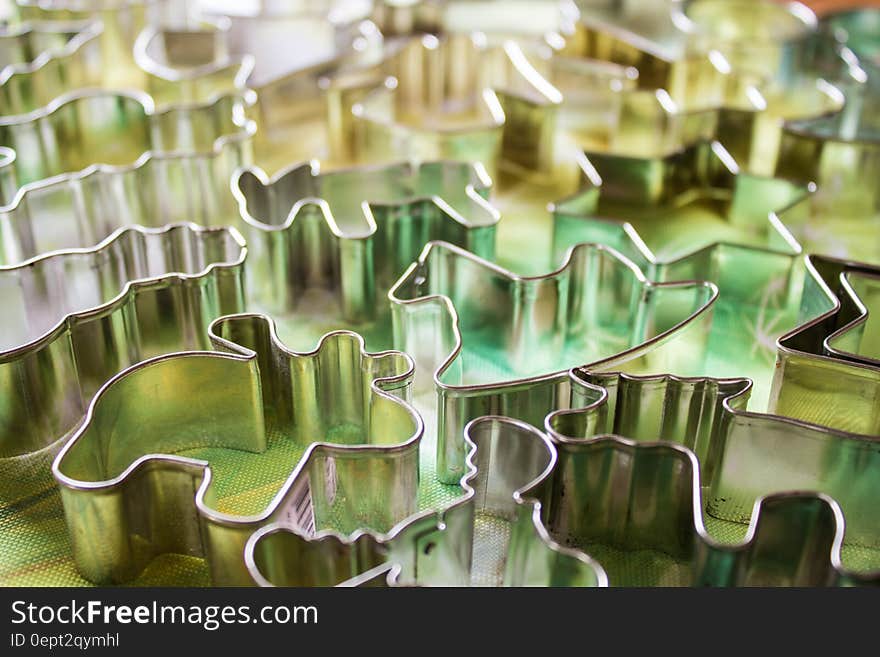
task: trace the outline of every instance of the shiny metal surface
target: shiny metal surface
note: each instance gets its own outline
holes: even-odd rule
[[[208,3],[201,16],[221,25],[227,50],[232,56],[253,58],[255,66],[247,84],[257,92],[258,103],[254,109],[254,116],[261,128],[255,137],[256,160],[271,174],[295,160],[326,159],[340,148],[338,122],[344,118],[335,114],[334,103],[326,98],[330,86],[339,85],[340,89],[359,84],[365,67],[373,65],[381,59],[384,40],[382,34],[365,15],[369,10],[369,3],[339,2],[329,6],[325,3],[306,3],[258,5]]]
[[[277,339],[273,322],[263,315],[231,315],[214,320],[207,334],[215,352],[185,352],[153,358],[112,378],[95,396],[82,424],[56,458],[52,471],[59,483],[78,570],[96,584],[130,580],[158,554],[173,552],[206,557],[215,584],[238,585],[248,582],[241,555],[247,536],[264,524],[284,518],[304,531],[322,530],[331,515],[350,533],[367,526],[382,531],[414,512],[418,482],[418,448],[424,424],[407,402],[413,370],[411,358],[399,352],[366,353],[360,336],[346,331],[327,334],[312,352],[291,352]],[[225,513],[214,507],[211,463],[178,453],[204,447],[264,452],[271,432],[278,432],[303,450],[288,479],[263,511],[251,517]]]
[[[339,128],[350,137],[351,151],[347,154],[356,161],[385,159],[389,154],[421,161],[439,159],[462,159],[482,162],[493,176],[503,160],[527,170],[547,172],[552,166],[556,109],[562,99],[561,93],[540,75],[522,48],[512,40],[495,46],[480,34],[456,34],[439,37],[428,35],[396,44],[375,71],[374,90],[365,89],[353,105],[350,112]],[[343,94],[343,101],[352,101],[352,93]]]
[[[395,346],[412,355],[423,378],[417,379],[417,390],[433,385],[437,391],[438,435],[437,446],[438,478],[452,484],[463,475],[465,447],[461,437],[466,422],[485,414],[500,414],[538,423],[567,384],[567,370],[576,363],[588,362],[600,369],[649,364],[651,369],[664,369],[673,353],[680,364],[683,358],[700,359],[718,288],[702,281],[657,283],[647,280],[639,269],[615,250],[594,244],[579,244],[570,249],[560,269],[541,276],[521,277],[452,245],[433,241],[390,290]],[[686,350],[677,348],[686,335]]]
[[[680,444],[692,450],[699,461],[706,513],[714,518],[745,524],[753,518],[756,499],[789,491],[814,491],[835,499],[846,519],[846,546],[873,549],[880,544],[880,532],[871,517],[879,485],[870,474],[876,463],[878,437],[856,435],[839,429],[782,416],[751,411],[747,407],[753,384],[747,379],[683,378],[669,375],[635,376],[618,373],[592,373],[582,368],[571,371],[570,409],[551,412],[545,420],[545,429],[552,438],[563,443],[588,440],[605,433],[614,433],[639,442],[662,440]],[[874,581],[880,572],[854,572],[838,564],[834,566],[847,581]]]
[[[799,325],[778,340],[777,359],[770,401],[771,412],[859,434],[880,435],[880,416],[877,412],[876,402],[880,373],[870,345],[873,337],[869,335],[864,348],[859,343],[849,346],[853,353],[841,353],[835,346],[863,335],[868,310],[859,296],[863,289],[856,290],[851,283],[861,277],[871,288],[873,279],[878,273],[878,267],[812,254],[806,261],[808,274],[803,288]],[[830,395],[835,395],[836,403],[829,403]]]
[[[507,526],[507,544],[501,547],[502,561],[494,566],[494,585],[521,586],[606,586],[607,578],[601,567],[586,555],[562,547],[550,537],[540,518],[540,504],[524,494],[552,474],[556,461],[556,451],[546,437],[522,423],[499,417],[484,417],[469,424],[464,435],[468,453],[465,460],[466,472],[461,481],[463,497],[439,513],[425,513],[409,518],[382,536],[367,531],[349,539],[330,533],[313,538],[282,522],[257,531],[246,543],[245,558],[252,579],[260,586],[360,585],[386,582],[390,585],[458,586],[474,584],[476,552],[479,548],[478,525],[490,521]]]
[[[560,259],[571,245],[590,240],[617,248],[654,280],[711,280],[720,287],[726,303],[748,304],[757,290],[774,289],[777,305],[798,293],[802,281],[801,248],[787,225],[799,226],[807,222],[811,193],[816,187],[783,179],[753,175],[741,169],[721,143],[704,141],[655,159],[588,152],[582,165],[584,180],[582,191],[553,205],[554,258]]]
[[[470,423],[466,430],[469,474],[462,481],[466,496],[447,510],[432,533],[430,515],[407,520],[387,535],[362,534],[348,544],[328,535],[312,542],[293,528],[278,524],[265,527],[248,540],[245,558],[254,581],[260,585],[371,585],[384,583],[394,585],[467,583],[474,557],[472,528],[487,516],[510,525],[509,541],[498,569],[505,585],[694,585],[713,586],[848,585],[874,581],[843,569],[839,560],[845,521],[835,501],[821,494],[795,493],[774,494],[758,498],[743,541],[725,545],[710,537],[704,526],[699,463],[691,449],[671,443],[637,442],[614,436],[599,436],[589,439],[555,436],[553,442],[525,423],[501,417],[483,417]],[[644,571],[657,579],[644,580],[627,567],[626,555],[653,551],[663,555],[666,568]],[[460,571],[460,580],[432,580],[436,572],[450,573]],[[533,481],[520,486],[517,472],[534,473]],[[605,562],[586,556],[590,551],[603,552]]]
[[[844,102],[841,92],[828,82],[817,84],[816,60],[803,56],[817,30],[816,17],[801,4],[751,0],[672,2],[668,0],[614,3],[581,1],[581,12],[572,34],[564,34],[563,53],[630,66],[638,70],[638,91],[622,96],[630,118],[622,135],[626,144],[646,144],[657,139],[657,133],[673,128],[681,141],[674,147],[682,149],[693,135],[721,140],[737,161],[752,172],[765,175],[773,173],[783,121],[816,117],[842,109]]]
[[[260,169],[252,168],[240,170],[233,175],[232,192],[238,202],[252,257],[249,267],[251,285],[250,298],[260,307],[275,312],[292,312],[312,287],[330,288],[338,297],[343,319],[357,324],[383,313],[385,291],[417,256],[425,242],[441,238],[488,259],[494,257],[495,227],[500,215],[487,201],[492,182],[481,165],[453,162],[432,162],[413,165],[404,163],[321,173],[318,162],[293,166],[270,178]]]
[[[82,22],[38,22],[9,26],[0,31],[0,113],[5,116],[29,113],[48,104],[56,97],[73,87],[93,86],[100,80],[100,53],[98,40],[103,31],[101,23]]]
[[[47,107],[24,117],[6,117],[0,121],[0,141],[15,150],[14,168],[20,189],[1,210],[3,263],[14,264],[48,251],[85,246],[100,241],[119,227],[137,224],[160,226],[178,221],[193,220],[209,225],[226,225],[235,215],[233,200],[226,190],[230,174],[238,167],[251,161],[250,139],[257,127],[243,113],[247,102],[234,93],[203,104],[176,105],[156,113],[152,99],[143,93],[119,93],[92,89],[72,92],[56,99]]]
[[[876,184],[878,69],[872,12],[818,19],[801,5],[760,0],[494,0],[231,2],[223,0],[20,0],[0,32],[0,298],[6,302],[0,368],[0,584],[523,585],[866,585],[879,581],[880,532],[877,521],[880,353],[872,312],[880,285]]]
[[[648,574],[654,577],[634,577],[625,565],[617,571],[614,559],[606,559],[610,585],[623,586],[817,586],[848,583],[839,571],[844,522],[837,504],[827,496],[793,492],[758,498],[744,541],[736,544],[720,544],[709,536],[703,521],[698,460],[689,449],[668,443],[637,443],[609,435],[584,442],[558,444],[559,460],[554,477],[542,482],[547,530],[563,545],[595,552],[660,552],[669,566]],[[529,493],[541,498],[541,493],[532,489]]]
[[[207,343],[199,337],[212,319],[221,314],[241,311],[244,307],[243,266],[247,251],[240,234],[233,228],[204,229],[191,224],[152,229],[137,227],[120,230],[94,248],[56,252],[10,267],[0,268],[0,294],[5,308],[0,355],[0,387],[4,401],[0,415],[0,456],[7,457],[38,451],[58,441],[77,426],[91,398],[107,379],[134,364],[170,350],[203,348]]]
[[[147,26],[139,34],[133,46],[133,53],[136,64],[147,73],[145,89],[153,98],[157,106],[172,104],[204,102],[232,92],[245,93],[256,62],[252,55],[229,55],[227,41],[228,23],[223,21],[201,21],[193,25],[163,27],[156,25]]]
[[[100,22],[103,27],[98,40],[101,60],[104,64],[97,71],[100,76],[100,84],[109,88],[143,88],[144,72],[135,62],[131,46],[143,28],[152,24],[183,24],[187,19],[187,3],[169,0],[15,0],[20,18],[25,21],[79,21]]]

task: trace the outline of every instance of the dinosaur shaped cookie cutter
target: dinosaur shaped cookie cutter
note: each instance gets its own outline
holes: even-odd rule
[[[152,558],[168,551],[206,558],[215,584],[244,584],[249,582],[242,557],[245,541],[258,527],[283,517],[308,533],[324,528],[331,513],[347,532],[366,526],[382,531],[415,512],[418,481],[418,449],[423,430],[421,418],[407,403],[413,370],[411,358],[399,352],[366,353],[359,335],[344,331],[327,334],[312,352],[290,352],[276,337],[273,321],[262,315],[235,315],[218,318],[207,332],[213,345],[222,351],[175,353],[148,360],[110,379],[94,397],[83,422],[53,462],[53,473],[59,484],[77,566],[82,575],[96,583],[123,582],[138,574]],[[283,431],[304,450],[272,501],[258,513],[245,515],[219,510],[210,462],[177,453],[198,448],[224,448],[264,453],[270,431]]]

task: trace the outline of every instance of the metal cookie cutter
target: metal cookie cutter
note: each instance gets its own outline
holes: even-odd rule
[[[322,173],[317,162],[289,167],[270,179],[260,168],[239,169],[232,179],[232,190],[238,202],[251,253],[249,298],[259,307],[274,312],[290,312],[312,286],[330,287],[338,295],[342,318],[349,322],[362,322],[373,317],[386,290],[416,257],[426,241],[443,238],[486,258],[493,259],[498,212],[487,202],[491,182],[482,165],[451,162],[433,162],[414,165],[403,163]]]
[[[550,206],[554,216],[553,237],[554,260],[558,261],[572,244],[588,241],[607,244],[627,256],[653,280],[709,280],[717,284],[726,302],[753,303],[769,289],[781,303],[795,296],[802,280],[801,248],[787,227],[807,221],[812,186],[743,172],[720,142],[703,142],[657,157],[634,157],[603,153],[588,153],[580,163],[584,176],[583,190]]]
[[[5,27],[0,34],[0,116],[25,114],[46,105],[53,99],[73,87],[95,86],[100,80],[100,55],[98,41],[103,28],[99,23],[85,22],[36,22]]]
[[[262,586],[391,585],[464,586],[469,585],[550,586],[604,586],[608,581],[601,567],[585,555],[562,547],[549,536],[540,518],[540,503],[522,494],[552,473],[557,457],[550,440],[529,427],[503,418],[482,418],[469,424],[463,437],[468,449],[465,474],[460,482],[465,494],[445,510],[423,513],[405,520],[384,535],[366,531],[347,537],[327,531],[312,537],[290,524],[276,523],[258,530],[246,543],[245,559],[253,581]]]
[[[655,283],[648,280],[634,264],[612,249],[594,244],[574,245],[559,269],[539,277],[521,277],[450,244],[432,241],[390,291],[395,346],[412,355],[424,377],[416,383],[419,390],[435,388],[438,396],[438,478],[445,483],[456,483],[463,473],[465,450],[461,437],[464,426],[472,418],[495,413],[539,423],[567,385],[567,370],[575,364],[591,363],[599,369],[644,367],[659,372],[688,360],[693,367],[701,365],[717,289],[712,283],[696,282]],[[687,341],[687,350],[677,349],[681,339]]]
[[[0,36],[0,44],[7,42],[4,52],[9,63],[0,76],[0,109],[8,122],[13,115],[28,115],[48,105],[56,98],[72,90],[101,86],[104,71],[118,66],[118,62],[103,61],[99,40],[104,28],[102,22],[43,22],[27,23],[9,28]],[[134,45],[134,55],[140,78],[127,84],[150,93],[157,108],[165,109],[174,104],[215,101],[221,95],[234,92],[244,95],[248,78],[253,68],[253,57],[231,57],[226,54],[223,24],[199,23],[174,28],[151,26],[142,31]]]
[[[544,501],[542,513],[550,535],[563,545],[590,553],[606,569],[611,586],[811,586],[849,583],[840,572],[840,550],[845,525],[838,505],[827,496],[807,493],[787,493],[758,498],[744,541],[735,545],[716,542],[705,529],[701,499],[699,462],[691,450],[671,443],[637,443],[611,435],[588,440],[556,443],[560,458],[553,475],[526,493]]]
[[[407,401],[413,370],[411,358],[400,352],[366,353],[360,335],[343,331],[327,334],[312,352],[291,352],[277,339],[273,321],[259,314],[221,317],[210,326],[209,338],[221,352],[186,352],[157,357],[119,374],[102,387],[89,407],[84,422],[56,458],[52,470],[59,484],[77,566],[82,575],[96,583],[123,582],[135,576],[157,555],[174,552],[207,558],[215,585],[249,583],[243,559],[244,541],[260,526],[283,518],[308,533],[334,526],[345,533],[369,526],[381,532],[415,512],[418,483],[418,449],[424,426]],[[300,453],[290,463],[289,475],[270,503],[256,513],[244,516],[221,505],[210,462],[216,458],[218,448],[270,454],[277,441],[292,441]]]
[[[749,411],[747,407],[753,383],[747,379],[686,378],[669,375],[633,376],[615,372],[597,373],[580,368],[571,371],[571,396],[565,409],[548,414],[544,429],[557,441],[583,441],[608,432],[641,442],[662,439],[683,445],[694,452],[700,463],[706,511],[711,518],[745,525],[753,516],[755,499],[787,491],[812,491],[829,496],[838,502],[848,522],[843,550],[859,569],[839,568],[842,576],[853,581],[868,581],[879,576],[880,535],[873,510],[880,488],[871,473],[878,467],[877,437],[858,436],[835,427],[821,426],[782,416]],[[724,534],[738,536],[729,526],[721,528]]]
[[[200,3],[197,13],[203,20],[222,21],[226,26],[229,48],[233,53],[253,55],[256,60],[254,84],[258,87],[289,74],[336,58],[342,48],[362,51],[381,44],[381,42],[352,44],[346,30],[358,30],[361,23],[369,18],[371,1],[351,0],[311,3],[262,2],[254,3],[233,3],[208,0]]]
[[[880,366],[880,350],[877,343],[876,319],[879,311],[877,306],[880,275],[880,269],[875,268],[868,273],[855,270],[846,271],[841,277],[840,284],[847,292],[842,296],[848,305],[855,306],[850,311],[852,318],[824,340],[824,349],[827,354],[835,357],[876,366]],[[838,321],[845,320],[845,313],[839,313]]]
[[[133,364],[172,349],[197,349],[206,346],[201,334],[212,318],[244,309],[243,270],[246,249],[239,233],[233,228],[204,229],[188,223],[157,229],[134,227],[118,231],[93,248],[57,252],[26,261],[17,266],[0,268],[0,294],[5,310],[0,359],[3,405],[0,414],[0,457],[6,458],[43,450],[71,431],[80,421],[91,396],[111,376]]]
[[[504,36],[524,41],[529,40],[538,41],[548,33],[558,30],[562,24],[570,23],[577,14],[574,3],[556,0],[505,0],[489,3],[475,3],[468,0],[420,0],[402,3],[391,0],[377,0],[373,5],[372,19],[386,36],[399,35],[409,35],[420,32],[439,34],[480,32],[495,36]]]
[[[122,88],[144,88],[144,70],[137,66],[133,56],[132,45],[143,28],[153,24],[178,25],[187,23],[188,3],[174,0],[16,0],[20,17],[24,21],[100,21],[103,27],[99,39],[101,50],[101,61],[110,64],[101,67],[101,81],[104,86]]]
[[[729,62],[739,75],[759,80],[773,77],[781,64],[785,45],[817,30],[818,23],[815,14],[806,6],[798,2],[777,3],[767,0],[674,0],[671,4],[672,21],[680,29],[684,31],[695,48],[705,52],[713,50],[719,51]]]
[[[255,582],[261,585],[383,584],[457,585],[479,583],[474,576],[482,574],[487,583],[514,585],[708,585],[712,586],[870,584],[873,576],[850,572],[840,565],[845,521],[837,504],[825,495],[810,493],[779,493],[758,498],[742,543],[724,544],[711,537],[704,524],[698,459],[690,449],[671,443],[638,443],[613,436],[565,437],[551,431],[552,443],[542,432],[522,422],[500,417],[481,417],[466,427],[469,472],[462,481],[467,496],[435,518],[425,515],[404,521],[387,535],[362,534],[348,544],[329,534],[313,542],[296,529],[279,524],[261,529],[248,540],[245,557]],[[686,416],[717,417],[723,396],[715,396],[702,385],[703,398],[692,397]],[[510,488],[523,480],[509,475],[527,464],[532,481],[511,493]],[[716,382],[729,393],[740,383]],[[646,424],[654,423],[656,414],[650,407]],[[681,435],[674,418],[666,427]],[[315,563],[326,566],[316,576]]]
[[[369,3],[335,2],[328,6],[263,4],[255,5],[206,2],[201,5],[201,16],[229,25],[226,38],[230,52],[238,56],[254,56],[255,68],[248,85],[257,91],[258,103],[255,109],[260,129],[255,138],[256,160],[271,173],[285,166],[292,160],[327,159],[332,149],[328,145],[336,133],[328,126],[339,119],[328,113],[326,91],[330,78],[350,75],[359,80],[361,70],[381,60],[383,45],[383,36],[372,21],[363,20],[369,12]]]
[[[202,21],[192,25],[163,27],[155,26],[146,27],[138,36],[133,49],[136,64],[147,73],[145,90],[152,96],[157,106],[186,103],[201,102],[232,92],[245,93],[254,67],[254,57],[250,55],[229,55],[227,42],[228,21]]]
[[[822,80],[818,85],[812,60],[794,56],[803,49],[802,42],[815,33],[815,17],[808,11],[761,0],[733,3],[698,0],[670,13],[670,2],[634,3],[630,2],[584,7],[573,33],[560,34],[562,54],[599,59],[638,69],[638,90],[621,93],[621,127],[612,138],[628,149],[643,142],[654,142],[668,130],[685,138],[680,147],[696,136],[719,139],[752,173],[771,174],[775,163],[782,120],[813,117],[841,109],[845,100],[839,90]],[[731,40],[721,25],[739,37]],[[754,20],[754,14],[762,15],[763,20]]]
[[[81,171],[96,162],[112,165],[129,165],[138,161],[146,154],[154,151],[171,153],[190,150],[218,150],[229,141],[242,141],[253,129],[248,130],[245,119],[234,115],[243,113],[243,102],[236,93],[216,99],[209,104],[179,105],[158,112],[151,97],[144,93],[103,91],[98,89],[82,89],[59,96],[48,105],[27,115],[4,117],[0,121],[0,142],[16,150],[19,176],[22,184]],[[245,133],[240,136],[215,133],[218,125],[230,133]],[[62,148],[61,144],[76,142],[77,148]]]
[[[872,322],[865,302],[874,298],[875,279],[880,273],[879,267],[812,254],[806,261],[807,274],[801,301],[801,324],[778,339],[777,359],[770,399],[770,411],[859,434],[880,436],[880,416],[876,402],[880,389],[880,368],[873,336],[865,331],[866,322]],[[867,294],[864,302],[859,298],[861,293]]]
[[[48,251],[86,245],[101,240],[118,227],[132,224],[161,225],[186,219],[209,225],[230,223],[236,212],[226,186],[233,171],[251,159],[250,139],[257,127],[245,117],[243,101],[237,95],[225,95],[208,104],[180,105],[155,113],[152,100],[146,94],[82,90],[62,96],[26,121],[18,120],[0,127],[3,142],[17,147],[15,164],[19,183],[26,183],[0,212],[3,263],[13,264]],[[75,140],[77,149],[60,147]],[[41,148],[32,147],[36,138]]]
[[[835,256],[880,261],[880,241],[876,236],[880,198],[874,182],[880,174],[880,82],[880,69],[867,82],[847,95],[847,103],[842,111],[807,120],[785,122],[777,168],[778,174],[797,180],[813,181],[818,187],[814,212],[815,218],[799,235],[807,247]]]
[[[482,162],[494,176],[502,159],[526,171],[547,171],[552,165],[556,108],[563,101],[560,92],[541,76],[523,48],[513,41],[491,44],[483,34],[452,34],[440,38],[430,35],[401,41],[386,47],[386,55],[360,88],[329,88],[330,111],[341,120],[331,125],[338,136],[331,143],[350,150],[343,154],[356,160],[398,159],[402,157],[419,160],[456,159]]]

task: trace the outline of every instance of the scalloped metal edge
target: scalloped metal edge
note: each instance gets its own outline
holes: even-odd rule
[[[159,188],[158,181],[150,177],[162,175],[156,171],[193,162],[217,163],[218,167],[232,170],[244,162],[250,161],[251,138],[256,133],[256,124],[245,116],[245,106],[254,101],[253,92],[248,91],[241,97],[236,94],[225,94],[212,102],[176,105],[157,113],[153,113],[153,103],[149,96],[142,93],[128,92],[121,95],[144,105],[146,121],[168,114],[214,112],[231,103],[233,113],[230,124],[236,128],[235,132],[219,135],[208,152],[178,150],[158,151],[146,149],[132,164],[114,165],[94,163],[79,171],[66,173],[28,183],[19,187],[11,201],[0,209],[0,220],[3,224],[3,257],[6,264],[13,264],[47,251],[82,246],[82,240],[101,239],[108,233],[107,224],[113,229],[128,223],[129,211],[104,211],[99,218],[82,209],[82,198],[101,191],[102,182],[111,185],[120,179],[133,179],[121,187],[137,190],[154,188],[156,197],[147,199],[156,205],[153,214],[164,224],[185,218],[191,220],[196,208],[201,208],[205,223],[209,223],[212,216],[225,214],[223,204],[218,205],[213,197],[201,198],[191,190],[201,191],[201,185],[185,185],[186,203],[170,204],[160,196],[168,192],[168,187]],[[59,248],[44,248],[47,239],[34,231],[46,230],[42,224],[33,221],[29,205],[42,197],[60,193],[66,195],[62,202],[55,200],[53,210],[57,213],[60,206],[74,213],[76,221],[70,222],[76,230],[65,235]],[[80,90],[59,97],[34,116],[42,116],[44,111],[49,113],[71,101],[97,96],[116,96],[118,92],[95,90]],[[219,176],[214,182],[224,190],[229,174]],[[224,194],[218,196],[232,211],[232,201]],[[118,201],[119,191],[105,195]],[[59,241],[56,234],[47,241]],[[93,183],[97,189],[88,188]]]
[[[294,164],[269,177],[258,167],[240,168],[233,174],[231,185],[253,254],[250,299],[275,312],[290,312],[303,288],[310,285],[312,260],[331,270],[329,285],[339,298],[345,321],[359,322],[373,317],[378,310],[377,290],[387,288],[418,253],[404,248],[399,229],[390,233],[397,241],[380,246],[388,251],[385,258],[374,257],[376,242],[390,232],[392,222],[401,222],[396,210],[402,206],[429,206],[437,212],[417,212],[422,221],[427,220],[429,239],[446,238],[484,258],[494,258],[495,228],[501,216],[487,200],[492,182],[482,165],[445,161],[414,164],[404,162],[321,172],[317,160],[307,164]],[[376,201],[361,199],[362,223],[360,230],[341,228],[333,214],[332,199],[320,194],[321,180],[359,173],[388,180],[391,185],[399,185],[402,179],[413,179],[411,193]],[[453,168],[469,173],[467,182],[462,191],[470,206],[456,209],[448,201],[446,192],[430,195],[420,192],[418,181],[423,171],[436,168],[444,171]],[[253,193],[243,189],[243,181],[249,177],[269,199],[273,198],[276,186],[284,185],[283,197],[298,198],[279,225],[253,215]],[[319,231],[315,232],[299,227],[303,222],[314,219],[319,222]],[[264,281],[274,281],[270,288],[268,299]],[[287,189],[301,187],[303,192],[291,194]],[[294,250],[302,251],[307,257],[295,257]],[[404,263],[397,271],[395,261]]]
[[[134,245],[125,238],[131,234],[143,236],[157,235],[171,242],[181,230],[191,233],[199,240],[221,236],[237,249],[234,260],[208,263],[204,269],[192,274],[170,273],[126,281],[121,290],[105,303],[66,314],[42,334],[17,347],[0,351],[0,369],[6,370],[3,395],[9,402],[0,434],[4,458],[42,449],[70,431],[78,424],[92,394],[124,361],[139,360],[143,347],[135,307],[141,295],[171,287],[194,292],[200,303],[210,303],[225,312],[238,312],[244,305],[242,273],[247,251],[243,238],[234,228],[204,228],[191,224],[173,224],[157,230],[136,226],[120,229],[95,247],[54,252],[28,260],[16,266],[0,268],[0,276],[6,278],[52,266],[67,259],[94,257],[96,270],[116,265],[104,253],[119,246]],[[182,335],[197,335],[201,328],[192,324],[200,319],[201,313],[184,312],[181,317],[190,325],[181,327]],[[24,448],[10,451],[9,443],[17,443]],[[29,304],[45,303],[31,297]],[[127,257],[138,260],[136,252]],[[48,293],[48,289],[38,285],[39,290]],[[62,285],[70,282],[62,276]]]

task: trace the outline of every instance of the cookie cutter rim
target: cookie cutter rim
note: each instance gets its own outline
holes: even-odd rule
[[[709,291],[709,296],[697,311],[693,312],[670,328],[648,340],[622,351],[590,363],[591,368],[606,368],[615,363],[625,362],[638,353],[665,342],[686,325],[690,324],[711,310],[719,294],[717,286],[707,281],[688,280],[665,282],[653,282],[630,260],[611,247],[600,244],[586,242],[570,246],[561,264],[548,273],[531,276],[521,276],[490,261],[480,258],[461,248],[447,242],[433,241],[425,245],[419,257],[400,277],[387,293],[391,304],[405,307],[432,301],[442,303],[451,319],[455,341],[454,347],[432,374],[435,389],[452,391],[461,390],[477,391],[556,379],[568,372],[570,367],[545,374],[490,383],[458,385],[443,383],[439,378],[462,353],[462,339],[458,314],[450,298],[443,294],[430,294],[411,299],[399,298],[396,293],[426,260],[429,253],[437,245],[454,253],[514,282],[530,282],[557,276],[568,270],[572,265],[576,251],[588,248],[607,253],[632,273],[637,283],[649,288],[669,289],[691,287],[702,287]]]
[[[247,248],[244,238],[234,226],[206,227],[190,222],[178,222],[155,228],[135,225],[120,227],[103,240],[93,247],[82,247],[56,250],[40,254],[16,264],[0,266],[0,273],[35,267],[50,261],[71,256],[97,254],[110,248],[126,234],[133,233],[148,235],[161,235],[184,229],[198,235],[227,232],[233,242],[239,249],[239,255],[231,262],[210,262],[199,271],[191,273],[169,272],[160,276],[152,276],[126,280],[118,293],[100,305],[94,306],[72,313],[67,313],[39,336],[11,349],[0,350],[0,361],[5,362],[10,359],[18,357],[54,341],[70,322],[101,314],[117,305],[128,296],[133,289],[167,279],[193,280],[204,277],[218,270],[228,270],[243,265],[247,256]]]
[[[260,528],[250,536],[245,546],[244,557],[247,569],[255,584],[260,587],[275,586],[262,572],[255,554],[257,546],[265,536],[288,531],[304,541],[337,541],[347,547],[353,547],[357,539],[367,535],[380,549],[387,549],[397,539],[413,528],[418,528],[419,524],[434,519],[433,527],[422,531],[414,537],[417,540],[427,535],[446,531],[446,517],[476,502],[476,489],[473,482],[481,474],[475,460],[479,447],[472,437],[473,429],[481,424],[500,421],[512,423],[527,431],[544,446],[548,454],[548,464],[532,480],[517,486],[512,495],[515,505],[524,507],[533,506],[529,516],[534,532],[549,550],[562,556],[577,560],[593,571],[599,587],[607,586],[607,576],[600,564],[584,552],[563,546],[550,536],[540,517],[541,502],[536,499],[525,497],[527,492],[552,474],[557,458],[557,452],[549,438],[526,423],[499,416],[484,416],[470,421],[464,431],[464,439],[468,447],[465,459],[465,471],[459,483],[463,491],[462,495],[439,510],[430,509],[415,514],[401,521],[385,534],[366,529],[347,536],[327,530],[310,537],[295,525],[283,521],[272,523]],[[386,574],[385,582],[390,586],[401,584],[402,567],[392,558],[386,562],[337,584],[341,586],[357,585],[366,579]]]

